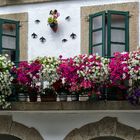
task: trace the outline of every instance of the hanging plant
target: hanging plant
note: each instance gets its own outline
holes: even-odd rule
[[[50,13],[51,16],[48,18],[48,22],[51,28],[54,32],[56,32],[58,28],[58,23],[57,19],[60,15],[57,10],[53,10],[55,11],[51,10]]]

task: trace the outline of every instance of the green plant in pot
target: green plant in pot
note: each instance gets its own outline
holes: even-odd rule
[[[50,17],[48,18],[48,22],[51,28],[54,32],[56,32],[58,28],[58,23],[57,19],[60,15],[57,10],[53,10],[55,11],[51,10],[50,13]]]

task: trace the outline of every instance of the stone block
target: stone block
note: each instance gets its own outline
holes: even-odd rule
[[[116,128],[116,137],[117,137],[127,140],[133,140],[133,139],[135,135],[136,129],[133,128],[126,125],[122,124],[118,122]]]
[[[9,134],[12,123],[12,116],[2,115],[0,115],[0,133],[3,134]]]
[[[79,131],[78,129],[77,129],[75,129],[71,131],[64,139],[65,140],[85,140],[80,136]]]
[[[13,122],[11,128],[10,134],[15,136],[23,140],[27,140],[28,137],[27,137],[30,129],[27,127],[19,123],[15,122]]]
[[[99,124],[99,135],[102,136],[114,136],[116,132],[116,130],[117,118],[107,117],[104,118],[98,122]]]
[[[29,133],[27,135],[27,139],[25,140],[43,140],[43,139],[39,133],[35,128],[30,128]]]

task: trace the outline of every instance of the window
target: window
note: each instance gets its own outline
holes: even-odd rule
[[[89,54],[97,53],[101,56],[112,57],[114,53],[114,52],[118,52],[129,51],[129,12],[116,11],[112,11],[110,10],[108,11],[103,11],[95,14],[89,15]]]
[[[17,21],[10,20],[4,19],[0,19],[0,54],[7,54],[9,55],[9,59],[14,62],[17,63],[18,63],[19,59],[19,22]]]

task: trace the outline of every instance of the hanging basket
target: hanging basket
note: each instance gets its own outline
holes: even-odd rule
[[[58,26],[58,24],[56,23],[51,23],[50,25],[51,29],[55,32],[57,32]]]

